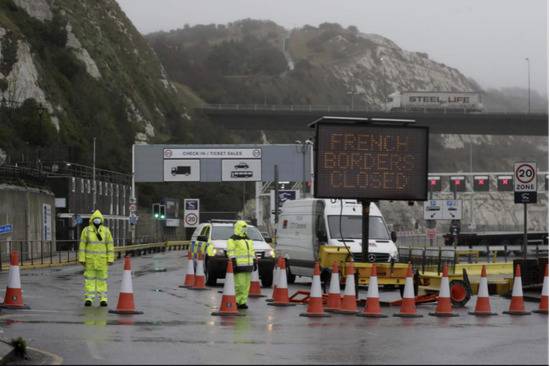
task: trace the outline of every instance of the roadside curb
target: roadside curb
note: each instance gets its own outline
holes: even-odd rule
[[[13,350],[3,356],[0,360],[0,365],[59,365],[63,364],[63,359],[61,356],[42,350],[37,349],[33,347],[27,347],[27,359],[16,357]]]

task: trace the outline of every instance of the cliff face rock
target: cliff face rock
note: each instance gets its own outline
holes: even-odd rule
[[[52,123],[57,131],[57,137],[52,141],[66,147],[73,160],[81,158],[89,147],[89,140],[86,136],[99,135],[98,130],[112,131],[103,137],[106,143],[128,149],[133,142],[149,142],[169,138],[168,125],[178,123],[186,111],[173,85],[167,80],[166,73],[154,52],[121,10],[115,0],[83,1],[61,0],[0,0],[0,104],[15,111],[26,101],[33,98],[48,115],[47,120]],[[7,128],[7,135],[16,134],[16,127],[5,120],[0,122],[0,128]],[[6,150],[13,150],[14,146],[5,146],[0,144]]]
[[[469,80],[456,69],[429,59],[427,54],[423,53],[406,51],[390,40],[379,35],[357,33],[352,30],[344,30],[332,25],[332,31],[341,33],[331,37],[321,46],[316,46],[320,50],[314,54],[307,55],[307,59],[314,62],[316,58],[328,54],[334,57],[322,63],[329,70],[339,79],[343,81],[348,92],[355,94],[358,102],[373,107],[383,105],[385,97],[396,91],[411,90],[446,91],[474,91],[479,89],[475,83]],[[314,30],[314,37],[307,37],[307,44],[316,44],[316,40],[320,38],[326,38],[330,28],[323,31],[321,26],[319,30]],[[301,35],[297,34],[295,47],[299,47]],[[293,39],[291,35],[290,44],[292,45]]]
[[[247,19],[223,25],[202,25],[170,31],[150,34],[147,38],[167,68],[168,73],[173,79],[190,86],[206,101],[212,103],[283,104],[332,104],[349,105],[352,93],[356,106],[380,109],[386,96],[397,90],[423,90],[468,91],[478,90],[477,85],[455,69],[432,60],[425,54],[403,50],[390,40],[378,35],[361,33],[354,27],[344,28],[337,24],[325,23],[315,27],[309,26],[288,30],[272,22]]]

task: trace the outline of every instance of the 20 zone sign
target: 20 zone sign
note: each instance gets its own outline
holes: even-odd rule
[[[536,191],[537,186],[536,175],[536,163],[528,162],[524,162],[520,163],[514,163],[514,192],[527,192]]]

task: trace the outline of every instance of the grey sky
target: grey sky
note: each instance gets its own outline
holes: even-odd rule
[[[324,22],[337,22],[343,26],[356,25],[361,32],[379,34],[392,40],[402,48],[411,51],[427,52],[432,59],[456,68],[477,81],[485,88],[514,86],[527,87],[527,56],[531,65],[531,87],[542,93],[548,95],[548,0],[461,0],[457,2],[444,0],[339,0],[117,0],[127,15],[142,33],[180,28],[185,24],[222,24],[246,18],[269,19],[287,28],[298,27],[308,24],[316,26]]]

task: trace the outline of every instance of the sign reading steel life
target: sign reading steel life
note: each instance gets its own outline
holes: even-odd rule
[[[341,198],[405,200],[427,200],[427,185],[428,127],[383,126],[373,125],[319,123],[317,127],[317,143],[315,189],[316,198]]]

